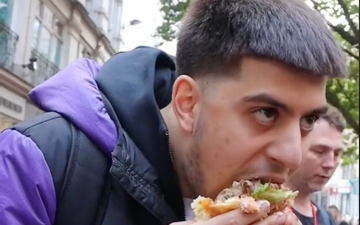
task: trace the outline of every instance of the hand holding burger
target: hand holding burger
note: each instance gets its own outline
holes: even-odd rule
[[[291,208],[294,199],[298,193],[282,187],[281,185],[269,183],[262,183],[259,181],[254,181],[244,180],[240,182],[234,182],[232,186],[222,191],[215,200],[200,196],[194,200],[191,206],[195,216],[195,221],[193,221],[171,224],[174,225],[188,224],[199,225],[215,225],[238,224],[245,225],[249,224],[260,225],[280,225],[284,224],[295,225],[301,224],[295,215],[292,213]]]
[[[254,181],[244,180],[242,181],[233,183],[232,187],[226,189],[221,192],[220,193],[215,200],[200,196],[194,200],[191,206],[194,212],[195,220],[200,221],[204,221],[235,209],[239,209],[245,213],[252,214],[256,213],[260,211],[260,207],[256,201],[265,200],[270,203],[270,209],[267,215],[271,215],[277,212],[282,212],[289,211],[298,192],[294,192],[289,189],[280,187],[281,185],[270,183],[266,183],[262,184],[260,180]]]

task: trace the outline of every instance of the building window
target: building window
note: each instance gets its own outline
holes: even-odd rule
[[[84,57],[84,53],[83,55],[85,47],[82,43],[81,40],[78,44],[77,57],[78,58],[83,58]]]
[[[62,37],[63,33],[63,26],[60,22],[50,10],[40,1],[38,7],[37,5],[36,16],[35,21],[33,27],[33,36],[32,47],[42,55],[57,66],[59,66],[61,61],[61,54],[63,43]]]
[[[78,44],[77,57],[78,58],[92,58],[91,48],[89,46],[84,39],[81,39]]]
[[[114,0],[103,0],[103,6],[105,13],[106,11],[107,10],[111,7],[111,2]]]
[[[86,8],[88,12],[92,12],[92,0],[86,0],[85,5]]]
[[[122,28],[121,24],[122,14],[122,0],[109,0],[108,19],[109,17],[108,34],[110,38],[111,44],[113,48],[118,49],[120,48],[121,39],[120,38],[120,33]]]
[[[0,22],[4,24],[5,24],[10,27],[12,16],[13,7],[14,3],[14,0],[0,0]]]
[[[120,35],[121,23],[122,5],[122,1],[120,0],[108,0],[108,9],[109,23],[108,32],[114,37]]]

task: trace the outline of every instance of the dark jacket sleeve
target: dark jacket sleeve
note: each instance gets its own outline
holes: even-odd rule
[[[29,138],[16,131],[11,130],[7,130],[0,134],[0,213],[1,211],[0,222],[1,225],[27,225],[31,224],[44,225],[51,225],[54,221],[56,206],[56,197],[53,183],[50,171],[42,153],[34,142]]]

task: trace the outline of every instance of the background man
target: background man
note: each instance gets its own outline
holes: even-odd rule
[[[333,205],[330,205],[328,208],[328,212],[331,214],[335,221],[338,225],[348,225],[348,224],[344,219],[343,221],[343,217],[340,211],[337,206]]]
[[[315,124],[312,132],[308,137],[310,148],[303,156],[303,161],[301,165],[290,177],[286,183],[287,186],[294,190],[298,190],[299,194],[295,200],[293,209],[303,225],[329,225],[329,216],[324,209],[319,210],[311,203],[311,194],[322,189],[332,176],[340,162],[340,157],[344,147],[342,132],[345,127],[345,121],[340,112],[335,107],[330,107],[326,115],[322,116],[319,121]],[[323,214],[319,211],[326,212]]]

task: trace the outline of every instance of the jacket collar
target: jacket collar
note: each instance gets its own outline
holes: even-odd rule
[[[157,217],[162,220],[172,220],[176,217],[178,221],[184,218],[184,207],[181,192],[169,153],[168,137],[165,135],[166,127],[159,110],[169,104],[171,100],[172,86],[175,79],[175,66],[173,60],[165,53],[155,48],[139,47],[129,52],[117,54],[102,66],[96,78],[97,84],[112,106],[118,120],[121,125],[119,129],[119,140],[113,155],[113,166],[111,172],[126,191]],[[167,207],[173,211],[173,217],[171,214]],[[159,203],[159,207],[152,205]]]

